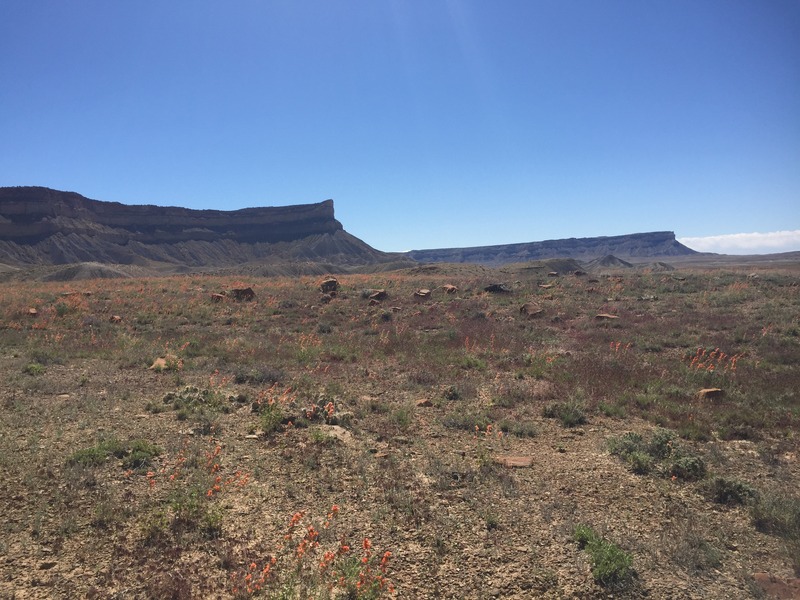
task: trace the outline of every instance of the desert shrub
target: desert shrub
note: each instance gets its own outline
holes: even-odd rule
[[[278,403],[265,405],[260,412],[260,424],[262,429],[265,434],[270,434],[279,430],[282,424],[284,416],[282,406]]]
[[[760,495],[758,499],[752,506],[751,513],[754,525],[759,531],[780,536],[790,540],[800,541],[800,497],[791,496],[784,491],[770,491]]]
[[[41,375],[46,371],[45,366],[37,362],[33,362],[35,363],[30,363],[25,366],[23,370],[27,375],[36,376]]]
[[[608,417],[619,418],[624,418],[626,415],[626,411],[625,407],[621,404],[609,403],[603,402],[599,402],[598,408],[602,414]]]
[[[112,457],[122,459],[122,468],[140,470],[150,465],[153,458],[161,453],[160,448],[143,439],[136,439],[124,444],[116,439],[101,440],[93,446],[76,451],[66,461],[68,465],[75,465],[84,467],[99,466]]]
[[[459,400],[462,398],[462,394],[458,387],[454,385],[450,385],[445,389],[443,394],[445,399],[453,401]]]
[[[498,422],[497,425],[498,429],[505,434],[510,434],[519,437],[534,437],[539,434],[533,423],[525,421],[504,419]]]
[[[632,451],[626,458],[632,472],[636,474],[642,475],[650,473],[653,468],[654,461],[653,457],[645,452],[639,451]]]
[[[609,452],[627,463],[630,469],[637,474],[646,474],[656,470],[665,476],[680,478],[688,481],[702,479],[706,473],[706,465],[702,458],[690,452],[678,444],[676,434],[669,430],[659,428],[652,433],[649,440],[645,440],[641,435],[632,432],[626,433],[621,436],[609,438],[607,445]]]
[[[722,477],[714,477],[704,488],[705,495],[714,502],[727,505],[740,505],[747,504],[756,499],[758,495],[756,490],[752,486],[734,479],[729,479]]]
[[[691,573],[696,574],[720,567],[722,555],[718,549],[703,537],[701,532],[692,513],[677,508],[669,512],[671,517],[669,525],[663,530],[660,542],[660,546],[671,559]]]
[[[559,419],[564,427],[574,427],[586,423],[587,420],[582,403],[573,400],[573,401],[551,403],[545,406],[542,411],[542,415],[546,418],[552,418]]]
[[[668,472],[670,476],[688,481],[692,481],[702,479],[706,474],[706,469],[705,462],[698,456],[690,454],[681,454],[673,458],[668,467]]]
[[[651,438],[646,447],[647,453],[654,458],[659,460],[668,458],[673,454],[674,448],[674,441],[676,437],[675,433],[666,429],[660,428],[653,431]]]
[[[476,427],[479,429],[484,430],[491,422],[488,416],[482,411],[473,411],[469,410],[465,411],[460,410],[456,410],[445,415],[442,420],[442,424],[448,428],[470,431],[475,431]]]
[[[633,557],[615,544],[604,539],[590,526],[583,524],[578,524],[574,531],[574,538],[580,548],[585,550],[590,558],[592,569],[592,574],[596,582],[604,586],[622,586],[630,580],[634,573],[632,569]]]
[[[528,401],[529,396],[527,388],[524,385],[517,383],[503,385],[497,390],[497,394],[493,401],[494,404],[502,408],[513,408]]]

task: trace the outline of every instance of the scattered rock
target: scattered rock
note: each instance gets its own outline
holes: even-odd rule
[[[521,306],[519,310],[520,314],[529,318],[534,318],[539,316],[543,314],[543,309],[539,306],[533,303],[526,303]]]
[[[547,273],[548,277],[558,277],[559,275],[560,274],[556,271],[551,271]]]
[[[220,293],[213,293],[212,292],[211,297],[212,302],[218,303],[224,301],[225,297],[226,297],[224,294]]]
[[[490,284],[484,288],[484,291],[491,293],[511,293],[512,291],[506,284],[502,283],[494,283]]]
[[[758,586],[763,590],[767,597],[782,600],[800,600],[800,579],[796,578],[784,580],[765,572],[758,572],[752,576]]]
[[[573,273],[573,275],[577,277],[586,276],[588,272],[580,270],[575,270]]]
[[[152,365],[148,368],[151,370],[160,371],[165,370],[171,365],[175,365],[177,362],[177,357],[173,355],[168,355],[156,358]]]
[[[612,315],[607,313],[600,313],[595,316],[596,321],[597,320],[615,320],[620,318],[616,315]]]
[[[659,298],[655,295],[644,295],[637,298],[638,301],[655,301]]]
[[[321,296],[320,301],[322,304],[326,304],[330,303],[333,299],[334,297],[334,293],[326,293]]]
[[[542,289],[550,289],[554,287],[554,285],[552,284],[539,284],[538,287]]]
[[[344,428],[338,425],[321,425],[320,430],[330,436],[335,438],[344,443],[348,444],[354,441],[352,434]]]
[[[425,301],[431,297],[431,289],[424,289],[415,290],[413,296],[416,301]]]
[[[109,320],[112,323],[121,323],[122,321],[122,317],[118,315],[112,315]]]
[[[723,398],[725,394],[724,390],[717,388],[707,388],[697,391],[696,397],[701,400],[714,400]]]
[[[324,280],[320,283],[319,287],[322,292],[326,294],[337,291],[339,287],[339,283],[337,279],[333,277],[329,277]]]
[[[388,295],[385,289],[379,289],[377,290],[371,290],[369,296],[368,296],[371,301],[373,300],[379,302],[385,300],[388,296]]]
[[[27,312],[28,315],[32,317],[36,317],[38,314],[38,312],[36,308],[29,308]]]
[[[417,401],[416,404],[417,407],[431,407],[434,405],[433,404],[431,400],[426,398],[422,398]]]
[[[444,284],[446,285],[442,286],[443,291],[447,294],[453,294],[457,293],[458,289],[458,287],[454,285],[450,284]]]
[[[509,468],[530,468],[533,464],[533,457],[522,455],[500,455],[495,458],[495,462]]]

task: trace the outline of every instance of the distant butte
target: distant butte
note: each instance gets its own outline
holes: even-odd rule
[[[649,259],[659,257],[679,257],[697,255],[697,252],[679,243],[673,232],[654,232],[605,237],[575,238],[489,246],[427,250],[414,250],[405,254],[417,262],[473,263],[488,266],[498,266],[511,263],[518,263],[555,258],[570,258],[582,261],[588,261],[611,255],[622,258]]]

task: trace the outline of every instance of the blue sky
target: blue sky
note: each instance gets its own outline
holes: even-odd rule
[[[337,217],[349,231],[382,251],[467,246],[669,230],[701,249],[734,252],[748,239],[747,252],[800,250],[800,3],[796,0],[606,0],[411,0],[93,1],[35,0],[0,4],[0,185],[41,185],[111,201],[220,209],[308,203],[334,198]]]

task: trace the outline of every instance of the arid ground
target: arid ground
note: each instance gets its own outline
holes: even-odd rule
[[[192,276],[51,283],[17,281],[0,283],[0,515],[0,597],[5,598],[697,598],[751,598],[790,593],[800,571],[800,471],[797,435],[800,413],[800,269],[790,269],[637,271],[581,275],[523,266],[500,269],[433,265],[392,273],[339,276],[336,294],[323,295],[318,278],[260,278]],[[212,295],[247,286],[256,294],[252,300]],[[506,284],[498,293],[484,290],[493,283]]]

